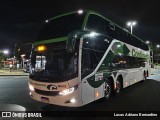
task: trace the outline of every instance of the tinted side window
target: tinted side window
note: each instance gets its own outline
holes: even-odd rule
[[[116,28],[118,29],[118,36],[119,40],[124,41],[122,42],[129,43],[130,41],[130,36],[128,32],[120,28]]]
[[[118,29],[118,36],[119,40],[120,40],[133,46],[140,48],[144,50],[149,50],[148,45],[144,43],[144,42],[133,36],[124,30],[123,30],[119,28]]]
[[[147,44],[143,43],[142,44],[143,48],[141,49],[148,50],[149,50],[149,48]]]
[[[82,67],[82,78],[86,76],[92,72],[93,72],[96,67],[99,63],[104,54],[104,52],[100,52],[89,49],[83,49],[82,56],[82,65],[81,63]]]
[[[132,46],[138,47],[139,41],[139,39],[137,42],[136,38],[135,40],[133,36],[130,36],[130,40],[129,44],[134,45]],[[140,46],[140,45],[139,44],[139,46]]]
[[[109,63],[109,68],[112,69],[127,69],[134,68],[145,67],[145,65],[146,59],[142,58],[140,58],[129,56],[123,56],[115,55],[111,63]]]
[[[96,37],[92,37],[92,38],[89,37],[84,39],[83,42],[83,48],[87,48],[96,50],[97,51],[106,51],[112,40],[110,40],[112,39],[103,35],[97,35]]]
[[[105,26],[105,19],[102,18],[102,17],[95,15],[90,15],[88,19],[87,25],[87,29],[91,31],[94,31],[98,33],[105,34],[106,33]]]
[[[123,56],[116,55],[113,60],[111,64],[110,63],[110,68],[123,69],[124,69],[128,68],[128,64],[127,57]]]
[[[106,20],[105,25],[106,30],[106,34],[112,38],[119,39],[118,36],[118,28],[117,30],[118,27],[112,23]]]
[[[139,66],[137,62],[138,62],[136,57],[127,56],[129,57],[127,57],[128,61],[128,64],[129,68],[135,68],[139,67]]]

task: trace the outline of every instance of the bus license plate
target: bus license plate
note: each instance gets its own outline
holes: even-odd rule
[[[49,98],[45,97],[41,97],[41,101],[44,102],[50,103],[49,102]]]

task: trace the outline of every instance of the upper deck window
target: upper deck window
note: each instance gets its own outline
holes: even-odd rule
[[[96,33],[106,34],[105,23],[105,19],[102,18],[102,17],[92,14],[91,14],[88,19],[87,24],[87,28],[88,30],[98,32]]]

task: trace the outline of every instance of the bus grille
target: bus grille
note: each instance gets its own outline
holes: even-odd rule
[[[37,89],[35,89],[35,92],[38,94],[48,96],[55,96],[59,95],[59,91],[45,91]]]

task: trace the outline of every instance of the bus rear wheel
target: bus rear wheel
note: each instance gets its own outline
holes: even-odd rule
[[[143,76],[143,81],[145,81],[147,77],[147,75],[146,71],[144,71]]]
[[[122,90],[122,85],[121,78],[119,76],[116,81],[116,94],[119,94]]]
[[[104,93],[105,95],[105,99],[109,99],[110,98],[112,93],[112,89],[111,84],[109,80],[108,79],[105,83]]]
[[[149,71],[147,69],[147,77],[149,77]]]

